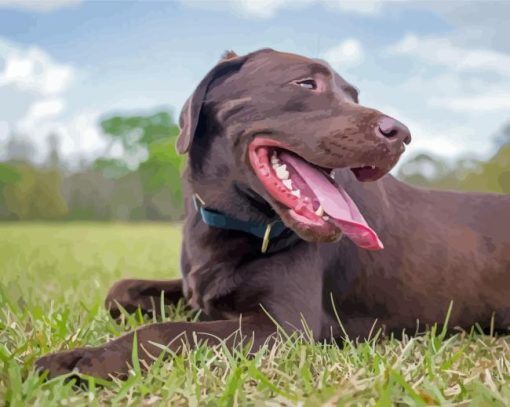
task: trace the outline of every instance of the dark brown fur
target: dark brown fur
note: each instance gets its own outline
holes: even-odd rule
[[[182,250],[182,280],[166,281],[123,280],[112,287],[105,302],[114,317],[119,316],[116,301],[131,312],[140,306],[146,312],[158,311],[160,292],[164,291],[167,305],[184,296],[191,307],[202,310],[209,322],[152,324],[136,331],[140,357],[147,366],[162,351],[151,343],[162,343],[174,352],[181,349],[183,339],[193,346],[193,334],[213,344],[224,338],[231,347],[236,341],[232,334],[241,326],[243,336],[253,337],[255,350],[277,330],[261,306],[287,331],[303,330],[303,319],[317,340],[341,339],[343,335],[336,312],[350,337],[366,338],[375,322],[387,332],[415,332],[417,319],[423,325],[442,323],[452,300],[451,327],[467,328],[476,323],[486,328],[495,314],[495,329],[506,330],[510,322],[510,196],[432,191],[409,186],[388,175],[374,182],[360,183],[348,168],[370,163],[388,171],[397,161],[403,149],[404,138],[394,141],[378,137],[373,128],[383,115],[379,112],[359,105],[355,90],[323,62],[270,50],[262,50],[242,57],[231,52],[207,75],[185,105],[180,119],[181,133],[177,147],[181,153],[189,152],[189,162],[183,178],[186,208]],[[246,149],[253,137],[262,133],[287,144],[308,161],[325,167],[336,168],[335,181],[348,192],[385,245],[385,251],[375,252],[359,249],[347,238],[331,243],[307,230],[299,229],[264,189],[247,162]],[[126,377],[131,359],[133,337],[132,332],[100,347],[78,349],[46,356],[37,362],[38,368],[48,370],[51,377],[77,369],[82,373],[105,378],[111,375]],[[211,228],[202,222],[191,201],[192,193],[199,193],[207,206],[244,220],[268,223],[280,217],[295,231],[271,241],[268,253],[260,254],[260,239],[244,233]],[[327,85],[323,93],[310,93],[292,85],[292,79],[316,78]]]

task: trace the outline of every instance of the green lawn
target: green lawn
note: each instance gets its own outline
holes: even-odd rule
[[[510,339],[486,337],[472,333],[443,338],[439,332],[430,331],[421,337],[346,345],[343,349],[334,346],[313,344],[302,338],[284,338],[272,348],[263,350],[250,358],[242,351],[230,352],[221,348],[202,348],[175,358],[155,367],[146,375],[134,374],[127,382],[114,382],[104,387],[92,383],[88,390],[78,390],[60,378],[45,383],[32,372],[34,360],[47,352],[102,343],[144,322],[133,316],[120,326],[110,320],[101,303],[111,283],[123,277],[161,278],[178,276],[179,227],[160,224],[125,225],[87,224],[0,224],[0,403],[16,406],[37,405],[99,405],[103,404],[136,405],[339,405],[351,404],[388,406],[396,404],[413,405],[437,404],[510,405]],[[181,319],[187,317],[178,309],[171,309],[166,319]]]

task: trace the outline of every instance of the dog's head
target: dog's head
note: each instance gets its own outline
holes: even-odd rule
[[[342,78],[325,62],[292,54],[264,49],[244,56],[229,52],[205,77],[185,104],[180,117],[181,131],[176,148],[181,154],[189,152],[189,161],[194,191],[199,193],[210,206],[223,210],[227,189],[235,187],[260,202],[270,206],[282,220],[302,238],[309,241],[336,241],[345,233],[361,247],[376,249],[381,247],[379,239],[366,223],[356,206],[342,188],[331,177],[333,169],[343,168],[350,169],[360,181],[374,181],[385,175],[397,162],[411,138],[406,126],[378,111],[359,105],[357,90]]]

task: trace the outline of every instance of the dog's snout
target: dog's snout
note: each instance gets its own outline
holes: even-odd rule
[[[399,140],[408,145],[411,141],[411,134],[409,128],[402,123],[392,118],[388,117],[384,117],[379,120],[377,129],[376,130],[379,134],[386,138],[395,140]]]

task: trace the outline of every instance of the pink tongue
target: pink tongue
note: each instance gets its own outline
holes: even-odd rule
[[[352,241],[360,247],[371,250],[379,250],[383,249],[383,245],[376,233],[370,228],[357,207],[345,190],[326,179],[326,175],[304,161],[282,151],[280,155],[281,161],[288,162],[297,171],[318,199],[327,214],[333,218],[344,234],[348,236]]]

